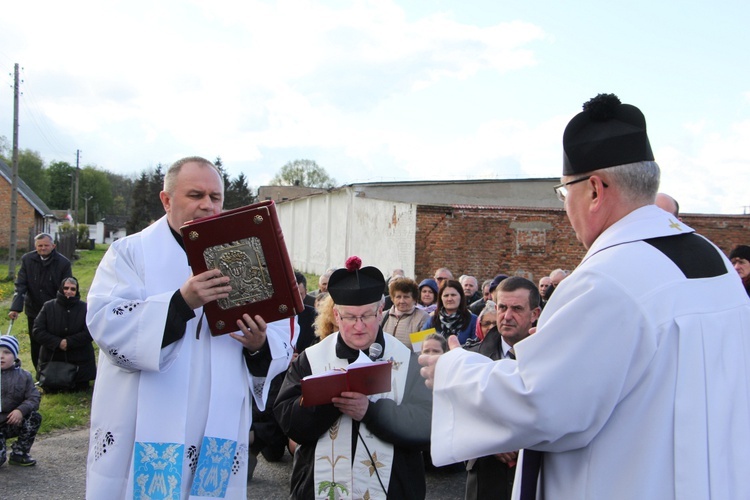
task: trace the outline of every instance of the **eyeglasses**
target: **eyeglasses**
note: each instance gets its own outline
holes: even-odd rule
[[[481,325],[483,327],[487,327],[496,326],[497,324],[497,322],[482,322]]]
[[[64,285],[63,290],[68,291],[75,291],[78,289],[75,287],[65,287]]]
[[[438,281],[443,281],[449,279],[446,277],[436,277],[435,280]]]
[[[567,186],[577,183],[585,181],[591,178],[593,175],[587,176],[554,186],[553,188],[557,196],[560,201],[564,202],[567,196],[568,192]],[[602,182],[603,185],[606,189],[608,186],[606,183]]]
[[[364,324],[370,323],[373,319],[377,317],[377,313],[373,313],[360,316],[345,316],[341,315],[339,316],[342,322],[350,326],[354,326],[359,320]]]

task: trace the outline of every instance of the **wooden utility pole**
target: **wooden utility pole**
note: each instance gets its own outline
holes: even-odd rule
[[[79,212],[79,182],[80,170],[79,166],[80,156],[80,150],[76,150],[76,162],[75,179],[74,218],[74,223],[77,225],[79,222],[78,216]]]
[[[19,119],[19,96],[20,92],[19,73],[19,63],[14,64],[14,108],[13,131],[12,160],[12,175],[11,190],[10,223],[9,257],[8,276],[9,279],[14,280],[16,275],[17,230],[18,192],[18,141]]]

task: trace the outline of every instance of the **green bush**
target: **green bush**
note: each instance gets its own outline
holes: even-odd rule
[[[76,248],[80,249],[84,249],[88,250],[90,244],[89,240],[90,236],[89,227],[84,224],[76,224],[77,232],[77,243]]]

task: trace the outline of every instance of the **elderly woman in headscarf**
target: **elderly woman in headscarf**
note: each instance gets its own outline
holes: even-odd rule
[[[40,370],[50,361],[64,361],[78,366],[74,390],[78,391],[88,389],[90,381],[96,378],[96,365],[92,339],[86,324],[87,305],[81,299],[78,281],[73,276],[63,280],[57,293],[57,298],[47,301],[34,322],[33,335],[36,341],[42,346],[40,351],[39,362]]]
[[[489,331],[497,326],[497,319],[496,302],[489,300],[478,316],[476,327],[476,338],[480,341],[484,339]]]

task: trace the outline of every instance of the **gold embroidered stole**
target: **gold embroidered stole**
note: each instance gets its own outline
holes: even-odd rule
[[[328,499],[332,490],[336,497],[343,499],[380,498],[385,499],[390,479],[394,452],[393,445],[379,439],[366,428],[365,424],[360,424],[355,456],[353,458],[351,449],[353,426],[353,419],[343,414],[324,435],[320,437],[316,445],[314,469],[314,493],[316,499]],[[385,333],[385,346],[383,359],[392,361],[392,392],[368,396],[370,401],[374,402],[382,398],[392,399],[399,405],[404,394],[410,356],[410,350],[392,336]],[[335,368],[347,368],[348,360],[338,358],[334,354],[339,333],[335,333],[327,337],[317,345],[309,347],[306,351],[313,375]],[[357,361],[368,360],[363,352]]]

